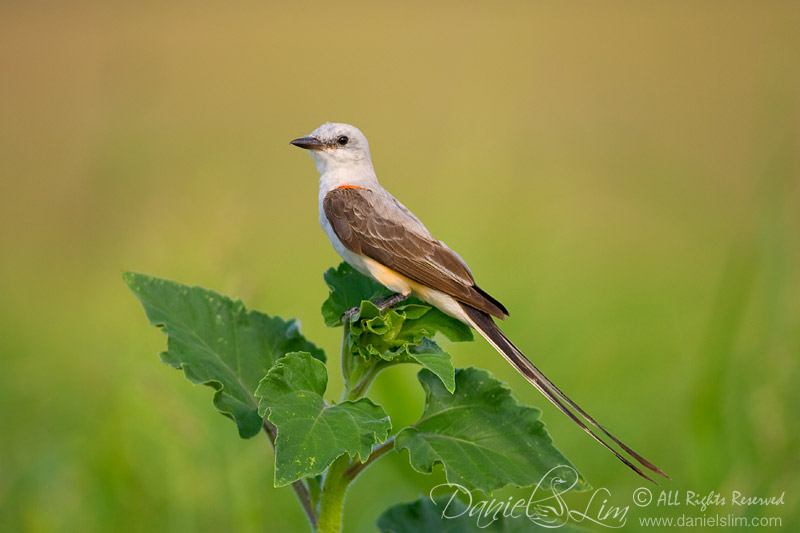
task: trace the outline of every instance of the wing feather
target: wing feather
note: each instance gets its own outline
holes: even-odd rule
[[[324,199],[323,208],[326,216],[338,238],[347,249],[356,254],[365,255],[387,267],[421,284],[443,292],[458,300],[499,318],[503,318],[509,313],[501,304],[476,286],[471,272],[460,256],[430,234],[423,224],[403,205],[387,193],[377,194],[368,189],[340,188],[329,192]]]

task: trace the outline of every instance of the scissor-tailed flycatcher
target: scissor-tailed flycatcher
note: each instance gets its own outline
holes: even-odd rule
[[[643,477],[652,481],[640,468],[598,436],[578,415],[609,438],[643,466],[663,476],[668,477],[658,468],[633,451],[601,426],[548,379],[506,336],[495,323],[492,317],[503,319],[509,314],[503,305],[477,286],[471,272],[461,257],[432,235],[418,218],[379,184],[371,160],[367,139],[356,127],[347,124],[325,123],[308,136],[293,140],[291,144],[309,150],[321,175],[319,198],[320,222],[336,251],[356,270],[372,278],[398,294],[393,302],[398,302],[412,294],[449,315],[473,327],[521,374],[559,409],[623,462]]]

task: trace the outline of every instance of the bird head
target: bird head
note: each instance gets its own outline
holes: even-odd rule
[[[308,136],[292,140],[290,144],[309,150],[316,163],[320,173],[339,167],[355,166],[365,162],[371,165],[369,146],[366,138],[360,130],[352,125],[340,123],[325,123],[313,131]]]

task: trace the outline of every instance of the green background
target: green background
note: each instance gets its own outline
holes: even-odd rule
[[[563,390],[629,444],[674,477],[663,489],[773,496],[786,492],[783,507],[709,508],[706,513],[776,516],[797,527],[800,492],[800,386],[800,179],[800,8],[787,2],[600,4],[312,3],[70,3],[4,2],[0,16],[0,526],[5,531],[287,531],[306,527],[291,490],[272,488],[272,453],[265,438],[239,440],[234,425],[211,408],[211,389],[192,385],[155,356],[166,344],[120,279],[126,268],[215,289],[268,313],[302,319],[304,332],[338,362],[339,330],[325,329],[318,309],[327,293],[321,273],[339,262],[317,222],[317,174],[308,155],[287,143],[327,121],[350,122],[366,132],[381,182],[470,264],[479,283],[511,309],[505,331]],[[547,403],[482,340],[464,345],[445,344],[459,366],[478,365],[510,384],[520,401],[539,406],[557,444],[595,486],[608,488],[612,505],[630,505],[629,529],[643,516],[703,516],[699,508],[640,508],[631,505],[631,492],[644,483]],[[350,531],[369,531],[383,508],[416,498],[444,479],[412,472],[406,453],[389,455],[359,479],[349,494],[345,519]],[[412,367],[390,369],[376,381],[372,396],[389,411],[397,427],[418,417],[423,399]],[[337,398],[342,384],[334,371],[329,396]]]

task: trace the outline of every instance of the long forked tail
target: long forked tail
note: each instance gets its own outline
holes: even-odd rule
[[[507,337],[488,314],[465,304],[461,305],[473,327],[524,377],[561,411],[570,418],[604,447],[613,453],[616,457],[641,476],[650,481],[655,482],[636,465],[593,432],[575,413],[576,412],[592,426],[598,429],[626,452],[641,465],[654,472],[669,479],[665,473],[624,444],[598,423],[548,379]]]

